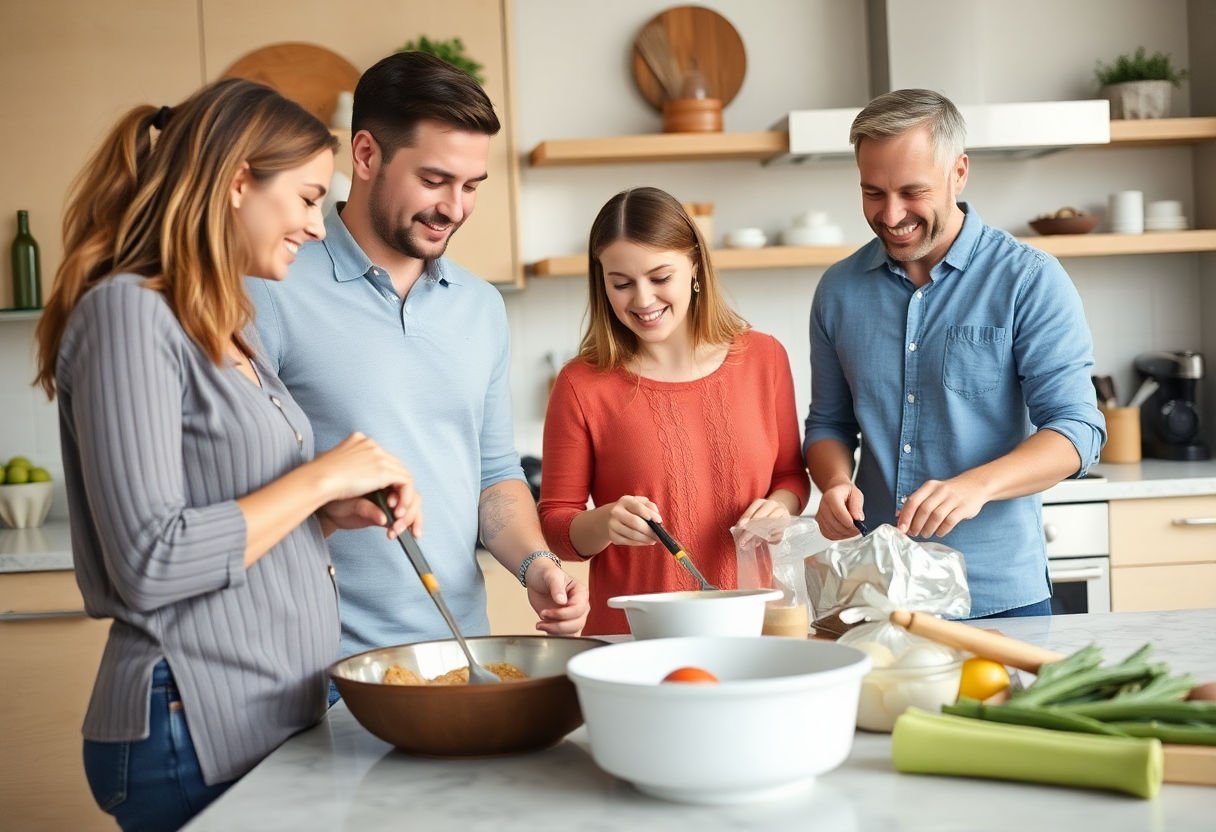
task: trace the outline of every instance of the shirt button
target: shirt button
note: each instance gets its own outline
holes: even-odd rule
[[[903,447],[903,452],[906,453],[910,453],[912,449],[912,448],[910,444],[905,444]]]
[[[331,563],[327,568],[328,573],[331,578],[335,576],[336,572],[335,568]]]
[[[908,347],[908,351],[912,352],[916,351],[917,347],[917,345],[915,342],[911,342]]]
[[[905,495],[901,495],[897,498],[900,504],[905,504],[906,500],[907,499]]]
[[[909,393],[908,395],[907,393],[907,401],[910,403],[914,403],[916,399],[914,394]]]
[[[302,443],[303,438],[302,433],[296,430],[295,434],[295,438],[298,443]]]
[[[411,312],[411,305],[410,303],[406,303],[405,305],[404,303],[404,310],[407,315]]]
[[[914,297],[919,300],[923,297],[923,292],[918,290],[919,291],[915,292]]]
[[[275,407],[281,407],[281,402],[277,397],[272,395],[270,398],[270,400]]]

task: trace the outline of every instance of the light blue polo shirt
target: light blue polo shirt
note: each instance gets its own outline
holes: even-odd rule
[[[978,213],[961,203],[966,215],[960,232],[924,287],[914,286],[901,263],[891,260],[877,238],[825,272],[815,293],[811,316],[812,400],[806,424],[805,446],[830,438],[852,449],[862,445],[856,483],[865,497],[864,511],[869,527],[893,522],[907,497],[928,480],[949,478],[1008,453],[1037,430],[1051,429],[1071,441],[1082,463],[1073,476],[1080,476],[1097,458],[1106,434],[1091,382],[1092,342],[1079,296],[1059,260],[983,223]],[[987,503],[975,518],[963,522],[938,541],[963,553],[972,597],[971,616],[988,615],[1041,601],[1050,595],[1041,516],[1040,494]]]
[[[357,430],[373,438],[410,468],[423,501],[424,529],[420,542],[448,603],[466,635],[488,633],[484,584],[476,559],[479,497],[484,489],[507,479],[525,479],[514,444],[509,387],[509,333],[503,300],[498,290],[445,258],[432,262],[404,299],[398,296],[386,271],[370,261],[340,219],[341,204],[326,217],[326,239],[303,245],[285,283],[251,278],[246,283],[257,311],[257,326],[269,362],[313,424],[318,455]],[[449,637],[447,628],[397,542],[387,540],[382,529],[335,532],[328,540],[339,583],[344,654],[396,644]]]

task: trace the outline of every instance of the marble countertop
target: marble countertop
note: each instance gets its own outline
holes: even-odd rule
[[[289,740],[186,828],[195,832],[256,828],[262,830],[345,830],[456,829],[466,832],[551,829],[712,831],[763,828],[902,831],[1008,829],[1051,830],[1100,829],[1104,832],[1183,832],[1210,828],[1216,788],[1165,784],[1156,800],[1147,801],[1112,793],[998,781],[896,774],[891,765],[889,736],[858,732],[850,757],[841,767],[820,777],[808,790],[786,800],[732,807],[687,806],[653,799],[599,769],[590,757],[585,729],[579,729],[550,750],[495,759],[450,761],[422,759],[401,753],[364,731],[340,702],[318,726]],[[1203,679],[1216,679],[1216,656],[1210,634],[1216,627],[1216,609],[1171,612],[1100,614],[1005,620],[999,626],[1007,633],[1066,653],[1095,641],[1105,646],[1109,659],[1120,658],[1151,639],[1162,659]]]
[[[0,529],[0,573],[11,572],[52,571],[73,569],[69,524],[65,521],[51,521],[38,528],[20,529]]]

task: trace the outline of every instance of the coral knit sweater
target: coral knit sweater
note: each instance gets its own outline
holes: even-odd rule
[[[588,497],[599,507],[627,495],[646,496],[658,506],[666,529],[682,543],[707,579],[723,589],[737,587],[736,558],[730,529],[754,499],[766,497],[776,489],[790,490],[805,504],[810,488],[802,457],[790,366],[784,347],[770,335],[749,331],[742,334],[723,364],[709,376],[690,382],[659,382],[631,375],[624,370],[600,371],[577,359],[560,372],[549,401],[544,430],[543,471],[539,511],[545,538],[563,559],[582,560],[570,542],[571,520],[587,508]],[[590,569],[591,608],[584,634],[628,633],[624,611],[607,608],[607,600],[614,595],[697,589],[694,580],[659,543],[651,546],[609,546],[592,559]]]

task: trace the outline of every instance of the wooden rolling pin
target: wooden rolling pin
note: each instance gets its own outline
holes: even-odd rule
[[[897,610],[890,613],[889,620],[912,633],[948,646],[969,651],[977,656],[993,660],[1002,664],[1037,674],[1041,665],[1062,660],[1065,655],[997,633],[959,622],[944,620],[926,613]]]

